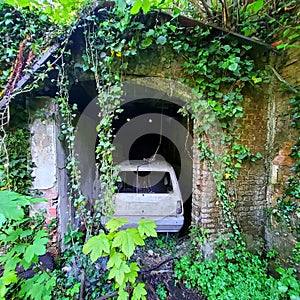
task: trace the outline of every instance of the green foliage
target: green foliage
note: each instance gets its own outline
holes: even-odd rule
[[[140,222],[139,227],[118,231],[125,221],[112,219],[106,226],[110,233],[101,232],[100,220],[102,215],[112,215],[112,196],[115,190],[116,173],[112,162],[112,122],[120,110],[120,100],[122,96],[121,82],[132,57],[154,50],[159,51],[164,46],[173,55],[172,51],[183,58],[184,77],[180,80],[192,87],[197,99],[188,103],[182,113],[192,112],[192,119],[203,121],[195,133],[199,139],[200,158],[208,161],[217,185],[217,195],[222,202],[225,222],[235,233],[239,233],[233,213],[237,199],[228,190],[229,182],[238,178],[238,172],[245,160],[254,160],[261,155],[253,155],[247,147],[239,144],[237,120],[243,117],[242,103],[243,99],[242,90],[247,85],[257,86],[265,80],[265,73],[257,69],[251,57],[251,47],[223,39],[206,38],[210,35],[209,30],[198,28],[186,30],[178,26],[176,17],[163,25],[157,24],[150,29],[135,16],[141,10],[148,12],[151,6],[171,6],[177,16],[182,7],[191,6],[181,2],[138,0],[134,1],[130,11],[125,1],[119,0],[111,10],[100,9],[101,21],[93,14],[86,17],[82,24],[86,45],[86,52],[83,56],[82,71],[94,73],[98,94],[98,103],[101,113],[101,123],[97,126],[98,142],[96,150],[101,186],[101,192],[94,208],[94,215],[86,208],[87,200],[80,194],[79,173],[75,156],[73,151],[75,107],[70,107],[68,91],[70,84],[64,63],[59,70],[57,102],[64,120],[62,130],[68,151],[69,189],[70,204],[76,209],[76,216],[84,226],[88,236],[93,232],[100,235],[90,238],[84,246],[84,234],[72,228],[66,237],[67,249],[61,263],[70,265],[72,269],[67,276],[61,271],[56,271],[58,289],[53,290],[53,294],[58,299],[78,298],[82,272],[86,273],[87,282],[94,289],[85,288],[87,297],[95,298],[112,290],[107,282],[112,279],[121,299],[128,299],[130,284],[133,288],[132,299],[145,299],[144,283],[135,283],[139,269],[137,264],[129,261],[135,249],[143,245],[146,236],[157,236],[154,228],[149,221]],[[238,293],[246,298],[264,296],[268,288],[276,293],[288,293],[293,297],[298,289],[290,272],[286,277],[282,270],[280,286],[266,276],[265,263],[241,248],[243,244],[240,239],[234,238],[237,248],[218,249],[215,261],[203,262],[198,260],[191,262],[188,257],[183,257],[177,270],[178,278],[185,277],[190,286],[198,286],[212,298],[217,297],[234,299]],[[5,40],[1,48],[0,94],[8,81],[20,42],[30,35],[28,46],[39,55],[49,44],[52,37],[61,32],[50,21],[63,26],[77,21],[78,11],[86,2],[65,0],[50,4],[46,1],[19,1],[17,10],[0,2],[1,16],[0,27]],[[271,41],[278,27],[285,26],[283,35],[292,42],[297,38],[298,27],[289,24],[289,18],[283,14],[284,6],[291,5],[280,0],[281,11],[263,1],[256,1],[246,7],[237,7],[241,1],[212,1],[210,8],[200,7],[200,17],[215,20],[223,26],[251,36],[255,35],[266,41]],[[20,247],[12,248],[17,258],[7,265],[22,264],[27,265],[43,252],[46,235],[41,231],[38,239],[32,238]],[[22,297],[47,298],[54,285],[54,278],[45,283],[47,275],[38,275],[24,286],[20,293]],[[12,175],[2,187],[9,187],[15,190],[27,189],[31,180],[27,162],[19,153],[10,160],[23,177],[24,187],[13,182]],[[14,231],[9,231],[8,243],[14,243],[30,237],[33,232],[24,230],[28,218],[25,222],[16,220],[11,224]],[[80,253],[89,254],[95,266],[102,257],[107,257],[109,271],[99,274],[96,267],[91,266],[87,258]],[[6,285],[19,287],[13,268],[7,267],[2,292],[6,292]],[[205,240],[205,232],[195,233],[195,247],[199,253],[200,244]],[[220,135],[212,129],[217,122],[221,125],[224,135]],[[50,28],[50,38],[45,38],[44,31],[39,28]],[[159,238],[157,244],[169,250],[172,246],[167,246]],[[223,152],[213,151],[221,145],[227,145]],[[205,139],[206,135],[217,143],[213,146]],[[225,2],[228,9],[227,22],[224,18]],[[29,285],[35,286],[35,293],[29,294]],[[26,133],[21,131],[19,135],[24,142]],[[6,0],[8,4],[16,5],[18,1]],[[63,59],[69,62],[67,53],[63,51]],[[249,278],[243,281],[247,270],[249,270]],[[290,189],[295,197],[298,189]],[[3,211],[2,222],[6,222]],[[38,288],[44,282],[44,287]],[[273,16],[265,21],[269,15]]]
[[[31,160],[30,147],[30,133],[28,127],[27,120],[28,116],[22,105],[15,101],[17,104],[12,105],[11,111],[14,117],[6,131],[6,136],[4,140],[5,147],[0,147],[0,190],[9,189],[29,196],[33,181],[32,172],[34,165]]]
[[[92,2],[87,0],[81,0],[77,1],[67,0],[54,1],[50,3],[48,1],[38,0],[31,1],[25,0],[4,0],[3,2],[15,7],[20,8],[28,8],[32,11],[34,11],[34,14],[40,16],[41,19],[45,19],[49,18],[53,22],[65,26],[70,24],[75,18],[79,16],[79,12],[83,7]]]
[[[227,41],[218,39],[208,40],[209,30],[201,28],[194,28],[188,36],[176,30],[176,39],[170,41],[173,49],[185,58],[183,65],[186,76],[182,81],[192,87],[198,100],[190,102],[180,111],[184,114],[190,113],[192,119],[199,120],[196,130],[200,159],[206,161],[216,183],[216,195],[221,201],[223,209],[224,219],[228,228],[239,234],[238,227],[233,214],[237,199],[235,194],[229,192],[230,181],[237,179],[239,170],[245,160],[255,161],[256,159],[261,158],[260,154],[255,155],[251,153],[250,149],[240,144],[238,130],[240,123],[236,121],[243,117],[243,89],[247,83],[255,87],[266,79],[265,71],[257,70],[254,62],[250,55],[251,47],[239,44],[235,41]]]
[[[291,231],[295,231],[300,236],[300,201],[299,203],[300,195],[300,138],[296,143],[292,148],[291,156],[295,161],[295,165],[290,169],[295,173],[288,180],[285,184],[284,189],[283,195],[277,199],[276,206],[272,208],[271,212],[276,218],[278,222],[283,221],[289,227]],[[298,91],[291,100],[290,103],[292,106],[292,113],[293,119],[291,125],[300,133],[300,94]]]
[[[165,300],[167,297],[167,292],[163,284],[159,283],[157,286],[156,290],[156,294],[157,294],[160,300]]]
[[[138,223],[138,228],[130,228],[123,230],[118,230],[129,221],[122,219],[116,219],[112,218],[107,222],[106,227],[109,231],[109,233],[101,233],[97,236],[91,237],[86,243],[83,248],[83,254],[90,254],[90,259],[94,262],[101,257],[109,257],[106,267],[110,269],[108,279],[113,279],[118,290],[118,299],[127,299],[128,295],[129,283],[132,287],[132,299],[145,299],[146,291],[143,283],[135,283],[140,269],[136,262],[130,262],[130,259],[137,246],[144,246],[144,240],[149,236],[156,237],[155,224],[153,221],[145,220],[140,220]]]
[[[26,9],[17,9],[0,1],[0,31],[3,38],[1,43],[0,50],[0,98],[2,98],[4,91],[4,89],[11,75],[19,50],[20,43],[26,39],[27,54],[31,49],[33,56],[37,55],[48,46],[54,34],[56,34],[55,30],[49,21],[41,15],[35,13]],[[20,57],[25,58],[26,57],[25,52]],[[44,29],[48,29],[46,34]]]
[[[169,253],[173,255],[175,255],[176,251],[176,237],[175,237],[171,235],[160,234],[155,240],[155,245],[151,246],[151,249],[155,250],[155,252],[158,252],[162,254],[165,253]]]
[[[24,208],[25,207],[31,204],[38,203],[36,202],[41,202],[41,198],[32,198],[28,196],[23,196],[15,192],[7,191],[0,191],[0,199],[1,203],[0,212],[1,225],[6,221],[9,219],[14,220],[18,220],[23,219],[25,215]]]
[[[221,239],[214,244],[215,250],[214,259],[196,259],[192,256],[183,256],[179,261],[175,263],[175,277],[184,281],[188,288],[195,288],[205,295],[209,299],[290,299],[299,299],[300,285],[296,278],[293,269],[288,269],[278,268],[277,271],[280,275],[279,279],[268,276],[267,261],[258,256],[247,251],[245,247],[235,243],[232,237],[228,240]]]
[[[53,273],[56,277],[56,287],[52,294],[52,299],[63,300],[79,299],[80,295],[80,290],[83,290],[86,299],[95,299],[107,294],[115,291],[111,283],[108,279],[108,272],[106,268],[107,261],[104,259],[92,264],[90,258],[82,253],[82,250],[85,240],[84,234],[77,229],[79,228],[73,229],[70,228],[64,238],[64,250],[60,257],[56,262],[56,267]],[[85,279],[82,286],[82,274],[85,274]]]
[[[0,191],[0,200],[1,204],[0,209],[0,246],[5,253],[0,259],[0,264],[4,267],[3,272],[0,278],[0,298],[17,296],[29,299],[51,299],[51,294],[56,282],[56,278],[43,271],[38,264],[38,256],[42,255],[46,253],[46,246],[49,240],[47,232],[43,228],[44,222],[44,218],[38,215],[31,217],[28,216],[28,208],[33,204],[43,201],[43,199],[26,196],[14,192],[6,191]],[[33,265],[37,275],[29,280],[25,280],[17,277],[16,268],[23,268],[26,270]]]
[[[52,277],[48,275],[45,271],[44,273],[39,273],[37,274],[33,277],[29,279],[25,280],[25,281],[18,296],[22,298],[38,300],[48,300],[53,299],[51,294],[53,290],[56,286],[56,277],[52,276]]]

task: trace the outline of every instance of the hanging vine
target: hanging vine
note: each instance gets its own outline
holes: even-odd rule
[[[109,9],[100,9],[97,13],[101,15],[100,23],[97,15],[90,15],[83,24],[85,42],[84,69],[94,74],[98,96],[97,99],[100,111],[100,122],[97,128],[99,142],[96,148],[97,160],[97,170],[99,170],[99,181],[101,186],[99,198],[94,206],[98,222],[101,216],[107,216],[113,213],[112,197],[115,190],[116,173],[113,163],[112,154],[114,150],[112,143],[112,123],[115,117],[120,111],[120,102],[122,95],[122,81],[127,69],[131,67],[129,58],[137,55],[141,55],[150,49],[157,52],[162,45],[183,58],[183,69],[185,77],[180,80],[191,87],[197,96],[197,100],[187,103],[182,113],[192,112],[192,119],[203,120],[195,133],[199,137],[198,147],[201,159],[206,160],[215,180],[217,197],[221,199],[225,222],[235,233],[240,233],[233,213],[237,200],[233,194],[228,192],[229,181],[237,179],[239,170],[244,160],[249,159],[254,160],[261,157],[260,153],[254,156],[247,147],[239,144],[237,119],[243,118],[243,110],[242,105],[243,99],[242,90],[247,83],[257,87],[266,75],[263,71],[255,69],[255,64],[248,54],[251,50],[251,46],[241,45],[236,42],[230,42],[216,38],[211,40],[209,30],[197,27],[188,29],[179,28],[176,19],[163,23],[145,24],[139,21],[139,17],[128,14],[121,18],[117,9]],[[212,129],[217,121],[220,125],[221,132],[216,132]],[[208,136],[207,132],[214,132],[215,136]]]
[[[102,22],[98,26],[96,18],[92,18],[89,22],[84,25],[85,29],[84,33],[86,42],[86,56],[84,56],[85,62],[93,72],[96,84],[97,94],[97,101],[99,108],[99,123],[96,129],[98,134],[98,143],[96,147],[96,155],[97,163],[96,168],[99,173],[100,191],[99,199],[95,204],[95,209],[100,208],[100,212],[102,216],[111,216],[113,213],[113,196],[115,189],[116,174],[112,155],[114,148],[112,144],[112,123],[116,114],[120,108],[120,99],[122,95],[120,76],[119,71],[112,71],[111,69],[114,61],[114,57],[111,53],[113,50],[107,47],[107,40],[109,36],[117,37],[111,33],[112,27],[111,21],[108,19]]]

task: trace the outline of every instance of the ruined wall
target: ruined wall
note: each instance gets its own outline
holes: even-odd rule
[[[30,128],[31,134],[31,154],[35,167],[32,174],[34,178],[33,189],[41,192],[41,197],[45,198],[47,202],[38,203],[33,207],[32,214],[36,211],[45,210],[46,223],[49,224],[52,219],[59,218],[58,227],[59,234],[53,233],[53,239],[51,242],[53,246],[52,250],[56,248],[56,243],[61,235],[62,238],[67,229],[68,211],[69,211],[67,198],[67,178],[65,153],[59,140],[60,130],[54,117],[57,109],[49,97],[39,97],[34,99],[30,104],[30,108],[37,116],[33,118]]]
[[[290,127],[289,101],[291,97],[291,93],[281,90],[281,83],[277,76],[270,67],[268,70],[271,81],[259,88],[249,87],[245,90],[244,99],[244,117],[241,122],[239,132],[241,136],[241,143],[249,147],[253,153],[261,153],[263,158],[254,162],[247,162],[241,170],[239,178],[232,188],[237,192],[237,202],[236,213],[239,224],[248,242],[253,248],[262,247],[264,242],[262,238],[266,237],[270,246],[280,242],[278,233],[269,230],[268,218],[266,210],[274,204],[277,198],[282,192],[282,184],[290,174],[290,168],[293,162],[289,156],[291,147],[297,139],[297,135]],[[205,163],[199,161],[199,154],[194,146],[193,155],[192,219],[200,226],[206,229],[212,236],[216,236],[224,227],[221,205],[215,197],[215,188],[212,176]],[[168,53],[167,60],[164,49],[159,55],[153,51],[142,57],[138,55],[130,64],[130,70],[127,75],[127,79],[135,79],[136,83],[145,84],[144,77],[154,77],[146,83],[147,87],[158,90],[169,97],[175,97],[188,101],[190,92],[176,88],[162,79],[167,78],[182,78],[182,64]],[[49,200],[47,208],[49,214],[56,212],[59,206],[63,219],[61,231],[65,233],[67,216],[63,216],[63,212],[68,210],[66,198],[66,173],[54,173],[63,168],[64,154],[54,154],[63,152],[60,144],[52,149],[47,163],[52,171],[48,175],[53,177],[52,183],[46,187],[38,186]],[[36,137],[33,137],[33,155],[38,163],[36,172],[40,172],[48,160],[40,159],[39,155],[45,155],[47,148],[57,138],[48,133],[55,124],[48,124],[46,129],[40,120],[33,124]],[[290,81],[294,85],[299,86],[299,75],[300,71],[298,63],[299,51],[290,51],[288,56],[282,55],[285,59],[284,61],[274,55],[269,63],[277,69],[284,80]],[[87,166],[92,160],[86,161],[86,153],[90,158],[94,151],[85,151],[86,144],[83,139],[80,144],[84,150],[81,154],[85,166],[83,187],[86,192],[92,194],[92,181],[89,186],[89,182],[93,178],[95,171]],[[89,74],[79,74],[78,78],[83,82],[92,80]],[[47,147],[42,146],[41,137],[45,142],[48,138]],[[57,190],[60,185],[61,192]]]
[[[263,158],[259,159],[255,162],[247,161],[243,164],[234,187],[236,190],[237,197],[236,214],[239,225],[249,245],[256,248],[257,246],[253,239],[257,241],[264,236],[264,227],[266,224],[266,209],[267,205],[266,198],[266,189],[268,182],[268,173],[265,160],[267,156],[266,145],[266,141],[268,137],[268,94],[264,93],[266,86],[258,88],[248,87],[245,92],[243,105],[244,115],[238,131],[241,138],[240,143],[250,148],[251,152],[255,154],[258,153],[262,154]]]
[[[289,103],[294,94],[288,86],[289,85],[294,88],[300,90],[300,66],[299,61],[300,53],[300,49],[292,48],[280,56],[274,55],[272,58],[273,64],[278,72],[277,74],[271,69],[273,73],[273,85],[271,97],[272,101],[271,111],[270,138],[268,141],[270,151],[268,155],[269,159],[269,181],[267,199],[269,207],[276,205],[276,200],[282,195],[285,184],[289,177],[293,174],[291,168],[294,163],[293,159],[289,156],[291,152],[291,148],[297,141],[299,137],[296,131],[290,124],[292,120],[291,110],[292,108]],[[298,237],[296,232],[292,232],[285,226],[281,223],[277,223],[272,215],[268,220],[265,236],[268,248],[278,250],[284,258],[288,256],[295,245]]]

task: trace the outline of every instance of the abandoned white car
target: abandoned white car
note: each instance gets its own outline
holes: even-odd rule
[[[125,161],[119,164],[119,175],[120,179],[115,197],[115,210],[114,217],[119,217],[126,218],[129,222],[128,226],[136,226],[138,219],[147,219],[155,221],[157,227],[156,232],[178,232],[182,227],[184,222],[183,209],[183,203],[181,194],[177,179],[173,168],[170,164],[164,161],[159,161],[147,162],[140,160]]]

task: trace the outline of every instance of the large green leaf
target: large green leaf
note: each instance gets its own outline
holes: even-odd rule
[[[1,228],[3,224],[6,220],[5,216],[1,213],[0,214],[0,228]]]
[[[54,298],[51,295],[52,290],[55,288],[56,284],[56,276],[53,275],[49,276],[49,274],[45,272],[43,273],[38,273],[32,278],[25,280],[18,294],[18,299],[45,300],[50,300]]]
[[[142,219],[138,221],[138,230],[140,234],[142,237],[146,235],[147,236],[157,237],[157,233],[155,229],[156,227],[155,221]]]
[[[124,257],[121,253],[115,252],[110,258],[107,264],[107,268],[118,267],[120,266],[123,260],[123,256]]]
[[[116,278],[115,279],[115,280],[120,286],[124,282],[125,274],[130,272],[130,269],[124,260],[119,267],[116,267],[112,268],[109,274],[108,279]]]
[[[130,228],[123,231],[121,231],[117,233],[113,241],[112,246],[115,247],[119,247],[121,250],[128,258],[131,257],[135,249],[135,246],[138,245],[144,246],[144,242],[136,228]]]
[[[128,223],[128,220],[124,218],[111,218],[106,224],[106,228],[111,232],[113,232],[120,228],[124,225]]]
[[[0,213],[2,216],[1,218],[3,219],[3,215],[6,219],[18,220],[23,218],[24,214],[22,207],[29,203],[26,199],[26,197],[19,194],[18,193],[5,190],[6,191],[0,191]]]
[[[146,297],[145,297],[147,293],[146,289],[145,288],[145,284],[143,283],[138,283],[136,287],[134,289],[132,294],[133,296],[132,295],[132,300],[137,300],[146,299]]]
[[[29,263],[33,260],[34,256],[44,255],[46,252],[46,245],[48,242],[49,241],[48,238],[37,238],[39,239],[35,239],[32,245],[29,245],[25,251],[24,255],[24,259]]]
[[[124,290],[120,290],[119,289],[118,296],[117,300],[125,300],[129,299],[129,293]]]
[[[247,5],[247,11],[251,13],[255,13],[255,14],[264,7],[264,0],[257,0],[252,3]]]
[[[27,196],[22,195],[18,193],[12,191],[4,190],[5,191],[0,191],[0,227],[2,222],[4,222],[4,218],[6,219],[15,220],[19,220],[23,218],[24,216],[24,211],[22,208],[28,205],[33,204],[40,202],[46,201],[45,199],[41,198],[34,198]]]
[[[140,0],[136,0],[133,4],[133,5],[130,11],[131,14],[137,14],[142,6],[142,1]]]
[[[109,254],[110,250],[110,243],[106,235],[102,233],[100,235],[90,238],[84,246],[83,249],[83,253],[86,254],[90,253],[90,255],[92,262],[94,262],[99,258],[102,256],[106,256]]]
[[[125,274],[125,281],[128,281],[131,282],[133,285],[136,281],[137,276],[138,278],[138,272],[140,269],[137,263],[135,262],[134,262],[130,264],[130,272]]]
[[[5,286],[6,285],[13,283],[16,283],[18,281],[16,272],[15,270],[11,270],[7,272],[5,270],[4,273],[1,278],[1,280]]]

